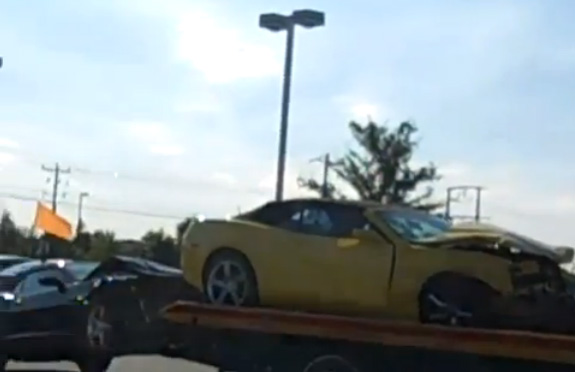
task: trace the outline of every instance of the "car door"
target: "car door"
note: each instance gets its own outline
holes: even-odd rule
[[[26,326],[28,332],[33,333],[68,333],[69,327],[68,325],[70,305],[69,293],[61,293],[56,287],[41,285],[40,280],[46,278],[55,278],[61,281],[65,284],[66,280],[65,276],[58,270],[54,268],[47,268],[30,273],[22,282],[18,289],[17,295],[18,297],[17,309],[28,322]]]
[[[321,202],[304,204],[293,220],[299,220],[292,239],[294,245],[289,254],[290,265],[297,268],[298,292],[307,307],[327,312],[382,313],[386,303],[389,279],[393,256],[393,247],[384,240],[361,240],[353,236],[353,229],[369,228],[369,224],[363,215],[362,207]]]

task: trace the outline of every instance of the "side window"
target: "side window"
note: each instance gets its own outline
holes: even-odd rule
[[[365,229],[369,228],[369,223],[363,214],[363,210],[359,207],[334,204],[313,204],[303,208],[300,214],[301,222],[300,232],[304,233],[322,236],[335,237],[350,237],[354,229]]]
[[[39,279],[50,277],[55,277],[62,281],[66,283],[67,281],[64,275],[59,270],[51,269],[35,272],[29,275],[21,282],[19,286],[18,291],[21,295],[26,295],[26,296],[39,294],[53,291],[54,289],[50,287],[44,286],[39,283]]]
[[[274,203],[270,203],[264,206],[257,210],[250,212],[243,216],[243,217],[253,221],[261,223],[272,226],[277,226],[290,220],[294,211],[296,207],[294,203],[284,202],[278,202]]]
[[[314,234],[324,236],[332,236],[334,231],[333,217],[329,215],[327,211],[319,206],[311,206],[304,208],[301,212],[301,230],[303,233]]]

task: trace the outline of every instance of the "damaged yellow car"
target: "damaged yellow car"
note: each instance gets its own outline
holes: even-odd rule
[[[559,264],[573,260],[573,249],[553,247],[515,233],[492,226],[473,224],[454,225],[439,217],[416,210],[373,203],[314,199],[296,199],[268,203],[256,209],[228,220],[206,220],[190,225],[183,238],[182,265],[187,282],[202,289],[208,302],[241,306],[264,306],[318,312],[364,316],[373,316],[432,323],[489,327],[526,328],[556,331],[554,327],[565,328],[567,324],[553,325],[549,317],[559,320],[574,313],[571,298],[566,292]]]

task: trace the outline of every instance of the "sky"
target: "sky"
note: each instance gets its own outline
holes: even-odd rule
[[[172,233],[178,220],[189,215],[223,216],[252,208],[274,197],[285,34],[258,29],[258,15],[263,12],[288,13],[295,9],[310,8],[326,12],[326,27],[308,30],[300,28],[296,32],[285,196],[306,195],[297,185],[297,176],[321,176],[321,164],[309,160],[326,153],[337,158],[353,145],[347,126],[350,120],[396,123],[412,119],[419,127],[420,146],[415,163],[435,162],[444,178],[435,186],[437,200],[445,197],[445,187],[464,184],[484,186],[482,214],[491,222],[556,244],[575,245],[575,149],[573,145],[575,106],[571,105],[575,92],[575,28],[569,16],[575,12],[575,3],[565,0],[476,0],[414,1],[358,0],[353,2],[282,0],[263,2],[168,0],[62,0],[57,2],[0,0],[0,54],[5,60],[0,72],[0,208],[8,209],[21,226],[32,224],[36,198],[49,202],[53,174],[41,170],[58,164],[71,172],[61,176],[58,212],[75,224],[79,194],[87,191],[82,214],[89,229],[112,229],[121,237],[137,238],[150,228],[163,228]],[[455,214],[473,214],[473,197],[468,193],[452,208]]]

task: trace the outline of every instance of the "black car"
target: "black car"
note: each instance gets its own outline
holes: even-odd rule
[[[161,352],[168,342],[166,325],[159,315],[159,309],[178,299],[198,299],[199,293],[188,288],[180,270],[159,264],[145,259],[115,256],[101,263],[79,262],[64,260],[34,260],[0,271],[0,344],[1,366],[7,359],[26,360],[70,360],[78,362],[85,369],[107,366],[113,355],[147,352]]]
[[[106,370],[112,359],[112,355],[101,349],[93,348],[84,331],[89,328],[88,323],[89,306],[84,305],[84,296],[88,290],[86,284],[78,282],[77,278],[64,266],[54,262],[45,262],[37,260],[30,260],[0,271],[0,371],[4,370],[8,360],[40,361],[69,360],[77,363],[83,372],[97,372]]]

